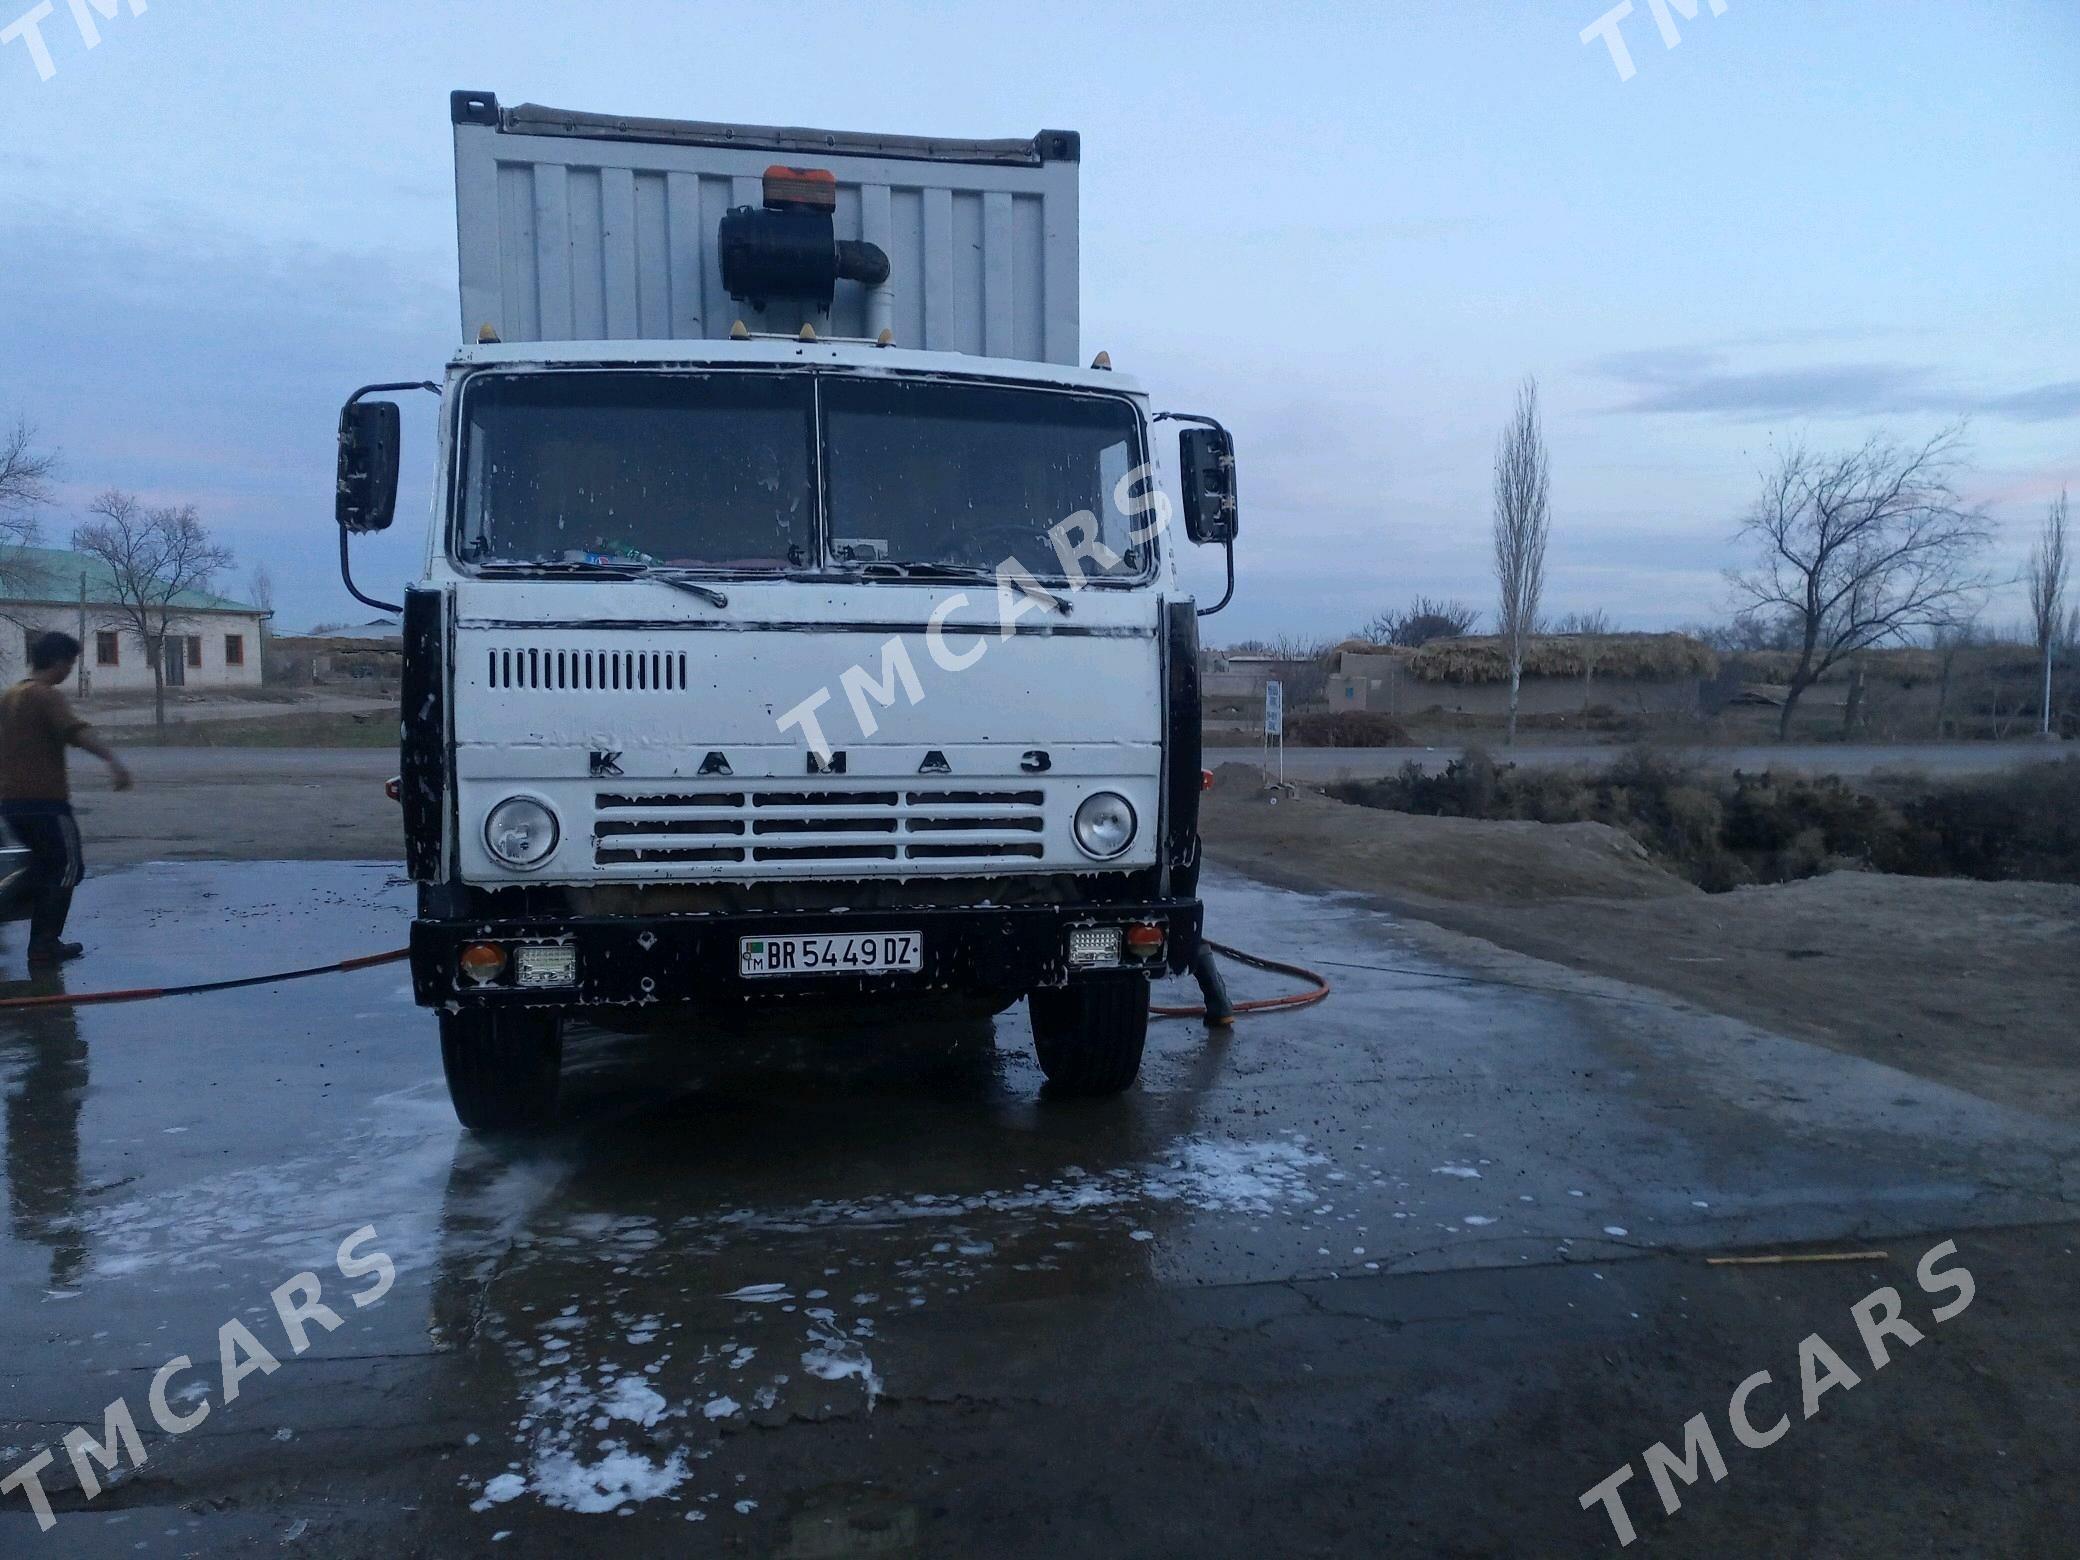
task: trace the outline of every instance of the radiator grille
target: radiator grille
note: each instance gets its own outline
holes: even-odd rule
[[[920,787],[836,789],[821,785],[817,789],[779,787],[707,792],[602,792],[595,794],[594,857],[596,865],[695,863],[986,861],[1044,857],[1045,795],[1041,790]]]
[[[493,689],[529,689],[610,692],[673,692],[687,689],[687,657],[684,651],[556,649],[533,647],[503,647],[487,649],[486,686]]]

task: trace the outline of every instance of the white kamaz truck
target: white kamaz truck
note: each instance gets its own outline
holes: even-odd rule
[[[341,415],[337,514],[348,589],[404,619],[400,797],[418,908],[410,943],[417,1000],[435,1010],[456,1113],[471,1129],[521,1128],[554,1113],[566,1018],[630,1026],[751,1001],[1002,1011],[1023,997],[1044,1074],[1066,1092],[1117,1092],[1138,1075],[1154,975],[1187,968],[1200,943],[1198,796],[1201,783],[1195,604],[1179,590],[1178,549],[1193,541],[1231,547],[1237,523],[1232,441],[1211,418],[1161,414],[1101,355],[1086,366],[1078,343],[1077,135],[967,141],[639,119],[501,105],[488,93],[453,94],[462,345],[443,381],[365,386]],[[394,606],[353,586],[346,538],[392,523],[404,391],[439,395],[438,460],[423,578]]]

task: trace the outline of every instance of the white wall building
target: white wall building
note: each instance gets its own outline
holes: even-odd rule
[[[86,555],[54,549],[28,548],[11,551],[7,559],[10,582],[0,589],[0,678],[10,683],[26,673],[28,642],[45,632],[56,629],[81,640],[84,689],[95,694],[152,690],[154,680],[144,643],[118,605],[112,578],[104,563]],[[166,647],[166,686],[214,688],[257,686],[262,682],[262,629],[269,611],[210,594],[190,592],[176,599]]]

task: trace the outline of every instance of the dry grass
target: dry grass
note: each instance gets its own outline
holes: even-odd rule
[[[1602,636],[1552,635],[1535,637],[1526,644],[1524,675],[1546,677],[1582,677],[1592,660],[1596,678],[1645,679],[1710,678],[1718,672],[1718,657],[1703,642],[1681,634],[1627,633]],[[1433,642],[1409,655],[1409,671],[1419,680],[1436,683],[1476,684],[1505,682],[1510,672],[1504,641],[1495,636],[1471,636]]]
[[[398,715],[392,710],[371,712],[321,712],[241,719],[180,721],[162,727],[130,726],[104,729],[104,734],[117,746],[224,747],[394,748],[398,740]]]

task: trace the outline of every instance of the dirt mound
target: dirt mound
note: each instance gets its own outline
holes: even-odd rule
[[[1352,806],[1304,789],[1268,792],[1258,769],[1232,762],[1216,771],[1214,788],[1204,799],[1201,830],[1214,857],[1272,881],[1301,881],[1386,895],[1445,901],[1536,903],[1575,898],[1630,899],[1699,895],[1699,890],[1655,865],[1636,841],[1619,830],[1598,823],[1547,824],[1417,816]]]

